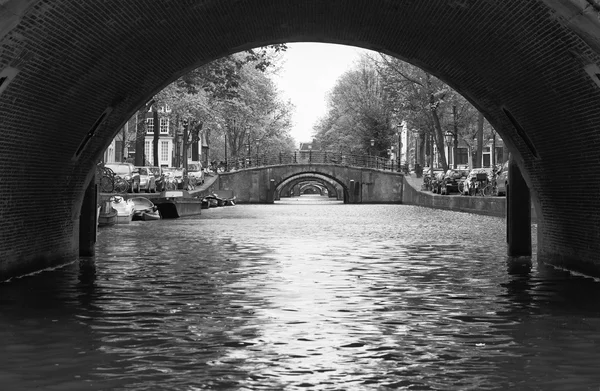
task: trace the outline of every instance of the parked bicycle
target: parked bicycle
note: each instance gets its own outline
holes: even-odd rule
[[[114,192],[119,193],[126,193],[129,191],[130,187],[130,183],[120,176],[115,176],[113,180],[114,186],[113,185]]]
[[[177,190],[178,186],[177,182],[174,178],[170,176],[166,176],[164,182],[164,189],[168,191],[170,191]]]
[[[98,165],[96,169],[96,174],[99,178],[98,182],[99,186],[100,193],[127,193],[130,189],[130,183],[126,180],[120,176],[115,174],[115,172],[110,168],[102,165]]]
[[[184,183],[188,183],[186,187],[188,191],[194,190],[198,184],[198,180],[195,176],[189,175],[188,174],[184,180]]]
[[[494,196],[498,194],[498,190],[495,172],[491,169],[487,168],[472,169],[464,182],[462,187],[459,187],[459,190],[462,189],[461,194],[466,194],[474,196]]]
[[[498,190],[497,171],[494,170],[490,179],[489,179],[487,184],[483,190],[484,196],[498,196],[499,191]]]
[[[98,165],[96,169],[96,175],[97,175],[100,192],[105,193],[112,193],[114,190],[114,181],[115,175],[113,171],[109,168],[102,165]]]

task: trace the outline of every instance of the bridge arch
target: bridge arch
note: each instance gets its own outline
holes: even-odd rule
[[[317,181],[323,184],[327,188],[329,193],[335,193],[337,198],[345,201],[343,202],[348,202],[349,196],[349,191],[347,186],[340,180],[324,174],[312,172],[301,173],[292,175],[285,178],[275,185],[275,199],[279,199],[283,195],[289,194],[289,190],[298,184],[304,181]]]
[[[92,177],[95,163],[123,123],[154,94],[185,72],[227,54],[268,43],[309,41],[347,44],[380,51],[406,60],[443,79],[482,111],[512,151],[531,190],[538,217],[539,252],[552,262],[600,275],[600,240],[599,197],[600,183],[583,179],[595,177],[600,137],[600,55],[600,29],[596,11],[587,9],[588,3],[571,0],[440,1],[434,0],[394,2],[387,0],[245,0],[193,0],[150,2],[142,0],[73,3],[67,0],[5,0],[0,17],[0,153],[1,213],[0,279],[77,259],[79,248],[79,220],[84,192]]]
[[[327,187],[324,185],[315,181],[312,181],[308,182],[302,182],[299,184],[300,188],[300,193],[301,195],[306,194],[312,194],[316,193],[322,196],[325,194],[323,193],[328,193]]]

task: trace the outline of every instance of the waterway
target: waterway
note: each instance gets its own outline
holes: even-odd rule
[[[403,205],[345,205],[319,196],[304,196],[269,205],[243,205],[205,210],[201,216],[122,225],[99,230],[96,256],[56,270],[0,283],[0,383],[5,390],[202,390],[367,390],[378,389],[435,390],[597,390],[600,386],[600,284],[596,280],[545,266],[534,257],[531,267],[507,263],[503,219]]]

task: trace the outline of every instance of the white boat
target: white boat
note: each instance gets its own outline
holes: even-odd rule
[[[133,220],[141,220],[145,221],[156,220],[160,219],[160,215],[157,207],[153,202],[148,199],[144,197],[134,197],[128,200],[134,203],[134,209]]]
[[[134,203],[130,200],[126,200],[121,196],[114,196],[110,198],[112,208],[114,208],[117,212],[117,224],[129,224],[132,220],[134,212]]]

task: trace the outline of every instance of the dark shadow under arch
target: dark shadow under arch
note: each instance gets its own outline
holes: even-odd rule
[[[600,137],[600,88],[586,71],[600,64],[600,25],[596,12],[584,12],[585,2],[537,0],[474,1],[304,0],[244,0],[147,2],[143,0],[84,2],[74,7],[72,1],[6,0],[0,20],[0,77],[5,77],[0,94],[0,169],[3,205],[0,223],[0,278],[74,259],[78,254],[77,232],[84,191],[92,178],[94,165],[123,123],[152,96],[182,74],[213,59],[251,47],[278,42],[327,42],[351,45],[379,51],[402,58],[434,74],[461,93],[482,111],[509,147],[528,184],[539,218],[540,253],[567,267],[600,270],[597,254],[600,250],[599,182],[581,180],[595,177]],[[112,110],[98,126],[93,126],[109,106]]]

